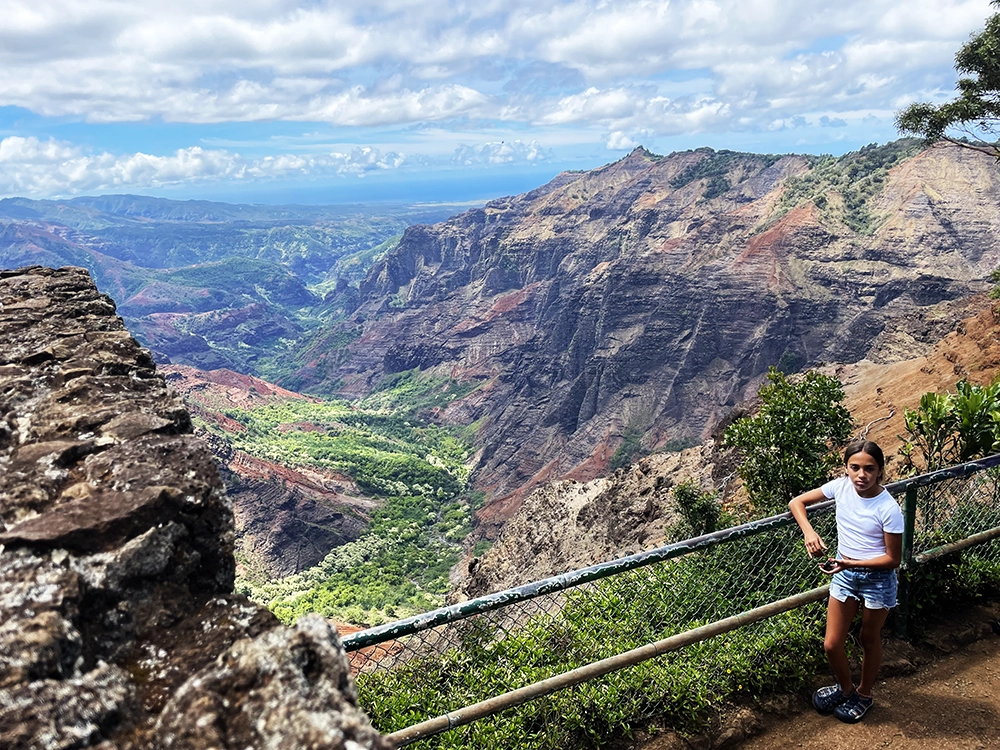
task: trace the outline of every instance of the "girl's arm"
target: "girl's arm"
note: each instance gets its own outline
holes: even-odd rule
[[[803,533],[806,549],[811,557],[821,553],[827,549],[826,545],[812,527],[807,516],[806,506],[813,503],[828,499],[818,487],[799,495],[792,499],[789,503],[790,511]]]
[[[840,569],[859,567],[879,569],[895,569],[900,566],[902,554],[902,534],[884,532],[884,537],[886,549],[886,554],[867,560],[846,560],[840,559],[836,561]]]

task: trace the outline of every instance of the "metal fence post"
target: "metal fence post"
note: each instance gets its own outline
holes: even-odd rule
[[[898,638],[907,638],[908,622],[910,611],[910,573],[913,562],[913,544],[917,499],[917,488],[914,484],[906,488],[903,507],[904,525],[902,541],[902,558],[899,576],[899,605],[896,613],[895,624],[895,632]]]

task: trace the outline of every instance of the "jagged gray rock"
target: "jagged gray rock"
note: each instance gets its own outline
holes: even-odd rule
[[[165,750],[190,750],[221,747],[267,747],[276,750],[310,748],[329,750],[358,750],[364,747],[387,747],[357,707],[357,698],[336,632],[318,614],[301,618],[294,630],[275,629],[256,639],[240,640],[213,664],[187,681],[160,714],[155,732]],[[234,693],[244,696],[244,701],[233,700]]]
[[[387,746],[358,708],[348,664],[336,633],[320,619],[286,630],[267,610],[232,593],[235,566],[233,514],[208,447],[191,435],[190,415],[115,314],[114,302],[98,292],[84,269],[31,267],[0,273],[0,746],[7,748],[170,748],[232,747],[381,748]]]

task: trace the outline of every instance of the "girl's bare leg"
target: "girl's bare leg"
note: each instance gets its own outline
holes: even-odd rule
[[[862,675],[859,691],[862,695],[867,697],[871,695],[882,660],[882,648],[881,631],[889,613],[889,609],[870,609],[864,608],[862,614],[862,624],[860,638],[863,650]]]
[[[845,645],[849,629],[858,611],[860,603],[857,599],[850,597],[843,603],[831,596],[828,601],[828,612],[824,644],[825,653],[842,690],[845,695],[850,695],[854,687],[849,663],[846,654]],[[867,647],[865,651],[867,663]]]

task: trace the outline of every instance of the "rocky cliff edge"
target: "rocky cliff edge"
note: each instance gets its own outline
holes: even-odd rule
[[[295,628],[283,628],[267,610],[233,593],[233,514],[207,446],[192,436],[188,412],[125,329],[110,298],[99,294],[83,268],[0,270],[0,746],[7,748],[346,748],[389,748],[359,709],[349,668],[336,631],[316,615],[301,619]]]

